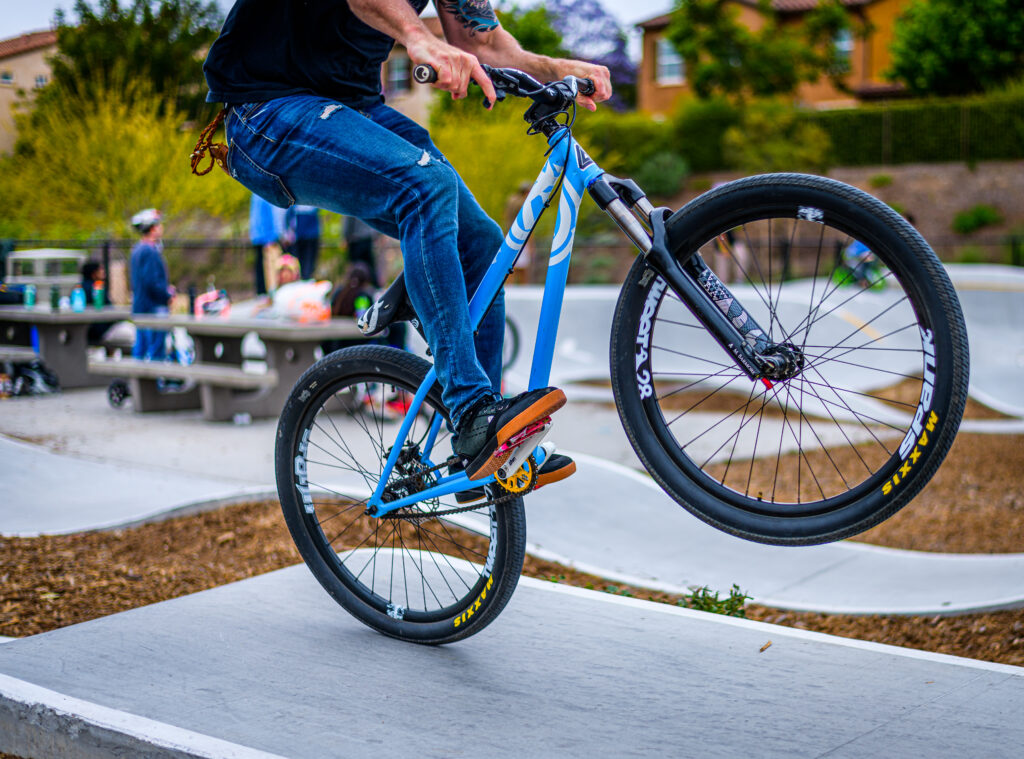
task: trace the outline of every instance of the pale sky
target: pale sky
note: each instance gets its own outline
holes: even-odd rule
[[[0,41],[27,32],[50,28],[56,10],[59,6],[70,12],[73,6],[73,0],[3,0],[4,9],[0,13]],[[666,12],[673,6],[673,0],[601,0],[604,7],[614,14],[624,26],[639,22]],[[217,0],[226,11],[233,3],[229,0]],[[93,0],[92,6],[97,8],[97,3]]]

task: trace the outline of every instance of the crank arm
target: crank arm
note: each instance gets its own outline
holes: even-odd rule
[[[496,479],[508,479],[517,471],[547,435],[551,428],[550,416],[544,420],[533,425],[515,436],[498,449],[496,455],[502,453],[513,447],[517,448],[512,456],[497,471],[495,475]]]

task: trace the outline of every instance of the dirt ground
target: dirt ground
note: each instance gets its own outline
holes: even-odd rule
[[[228,583],[301,562],[274,502],[258,502],[124,530],[29,538],[0,538],[0,635],[19,638]],[[1024,552],[1024,436],[961,434],[935,479],[911,505],[885,523],[864,534],[860,539],[878,545],[918,550],[975,553]],[[842,636],[1024,666],[1024,609],[981,614],[924,617],[832,615],[786,611],[747,604],[747,618]],[[612,586],[608,581],[528,557],[525,573],[530,576],[668,603],[679,603],[680,598],[639,588]]]

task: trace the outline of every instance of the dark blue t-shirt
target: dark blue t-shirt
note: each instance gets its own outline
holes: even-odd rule
[[[238,0],[229,13],[219,36],[211,48],[203,68],[209,88],[208,102],[241,103],[263,101],[295,94],[316,94],[357,106],[381,100],[381,67],[394,45],[394,40],[359,20],[344,0]],[[418,14],[425,8],[428,0],[407,0]]]

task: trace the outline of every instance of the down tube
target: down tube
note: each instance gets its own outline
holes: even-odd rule
[[[549,385],[552,362],[580,207],[586,187],[603,173],[568,133],[559,133],[569,140],[568,150],[554,143],[560,138],[557,134],[553,139],[553,154],[559,153],[567,156],[568,162],[562,187],[551,251],[549,259],[529,381],[529,390]]]
[[[470,301],[470,316],[473,326],[477,326],[503,283],[517,256],[525,244],[531,230],[552,197],[557,180],[562,171],[565,160],[565,151],[560,149],[551,153],[518,214],[514,223],[508,232],[491,265]]]

